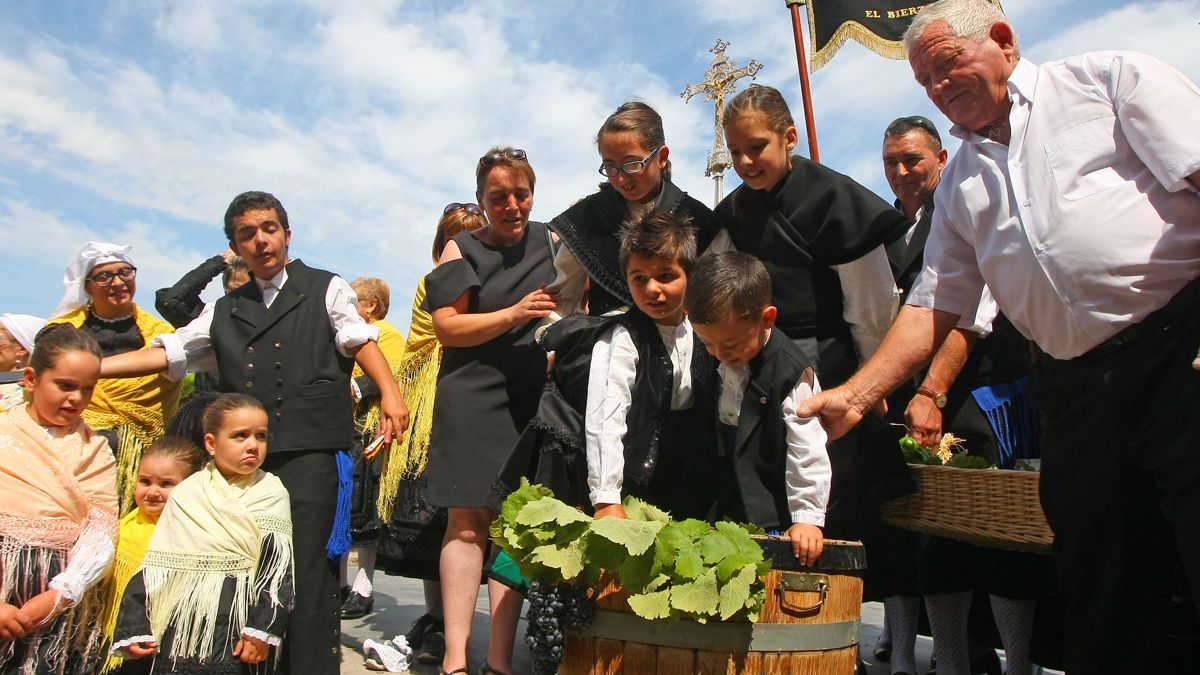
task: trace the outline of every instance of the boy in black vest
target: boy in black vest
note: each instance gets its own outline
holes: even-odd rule
[[[340,596],[336,561],[325,555],[337,511],[339,480],[335,452],[349,448],[354,434],[350,373],[356,360],[380,388],[383,416],[378,433],[388,439],[407,428],[408,412],[388,364],[375,342],[379,333],[357,315],[355,293],[338,275],[309,267],[288,256],[291,234],[283,204],[266,192],[246,192],[234,198],[225,215],[225,233],[231,249],[246,261],[254,279],[208,306],[191,324],[153,341],[149,348],[106,360],[102,366],[103,377],[125,377],[165,371],[176,380],[189,371],[218,369],[220,391],[244,393],[259,399],[269,412],[271,453],[263,468],[278,476],[291,495],[296,597],[280,665],[284,673],[334,675],[340,671]],[[283,636],[267,636],[273,645]]]
[[[718,461],[726,470],[717,472],[717,498],[713,518],[750,522],[788,535],[797,558],[805,565],[812,565],[823,551],[823,527],[832,477],[826,435],[818,420],[798,418],[795,408],[820,389],[813,368],[790,339],[773,326],[778,309],[771,305],[771,282],[763,263],[749,254],[732,251],[704,255],[692,269],[686,294],[686,310],[696,333],[711,354],[721,361],[706,407],[718,422]]]

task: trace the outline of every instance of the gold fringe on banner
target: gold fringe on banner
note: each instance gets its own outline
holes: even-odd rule
[[[840,25],[826,45],[819,50],[814,50],[816,43],[814,8],[814,0],[810,0],[806,3],[810,43],[810,70],[815,71],[827,64],[837,52],[848,40],[853,39],[872,51],[886,58],[897,60],[907,60],[907,53],[902,40],[885,40],[855,20],[847,20]],[[991,0],[994,5],[1003,12],[1000,0]]]

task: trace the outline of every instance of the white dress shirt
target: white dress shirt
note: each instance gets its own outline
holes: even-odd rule
[[[1009,79],[1011,141],[1008,147],[956,126],[950,132],[964,141],[943,172],[925,256],[926,266],[907,303],[944,310],[964,317],[973,316],[985,282],[1001,309],[1014,325],[1049,355],[1062,360],[1077,357],[1161,307],[1200,271],[1200,201],[1185,180],[1200,167],[1200,90],[1172,68],[1148,56],[1126,52],[1094,52],[1039,66],[1021,58]]]
[[[632,399],[632,389],[637,370],[638,352],[630,332],[622,325],[617,325],[593,346],[585,413],[585,437],[589,494],[592,504],[621,502],[624,466],[624,437],[627,431],[626,418]],[[693,403],[693,390],[691,378],[691,365],[694,341],[691,323],[686,318],[677,326],[656,326],[671,361],[673,373],[671,411],[689,409]]]
[[[215,369],[217,365],[210,335],[215,303],[207,304],[195,320],[175,332],[156,336],[149,346],[162,346],[166,352],[168,363],[167,377],[172,380],[182,379],[187,373]],[[349,350],[371,341],[378,341],[378,328],[365,322],[357,312],[357,295],[343,278],[334,275],[329,284],[325,298],[325,305],[331,328],[334,332],[336,349],[345,357],[351,358]],[[289,278],[285,268],[269,280],[252,279],[262,290],[264,304],[269,308]]]
[[[860,360],[865,361],[877,348],[896,317],[900,292],[896,286],[884,245],[880,246],[858,259],[841,265],[832,266],[838,275],[843,294],[843,319],[848,326]]]
[[[823,526],[830,492],[832,471],[827,449],[828,438],[817,417],[801,418],[796,413],[797,406],[821,390],[815,374],[810,384],[802,377],[782,403],[780,412],[786,429],[787,451],[784,476],[786,495],[792,522]],[[723,425],[738,426],[743,401],[750,379],[749,366],[729,366],[722,362],[718,367],[722,387],[718,403],[718,419]]]

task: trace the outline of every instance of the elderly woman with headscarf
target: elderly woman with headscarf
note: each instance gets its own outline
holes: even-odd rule
[[[69,323],[84,330],[100,344],[104,357],[142,349],[156,336],[174,331],[170,325],[134,304],[137,269],[129,254],[131,247],[108,243],[87,242],[76,252],[64,275],[64,295],[49,322]],[[124,379],[104,379],[99,382],[90,406],[83,414],[84,419],[94,430],[107,437],[117,459],[118,489],[122,514],[131,508],[137,468],[143,449],[164,433],[165,425],[178,407],[180,383],[170,381],[164,374]]]
[[[29,364],[29,359],[33,349],[34,338],[45,323],[44,319],[28,315],[4,313],[0,315],[0,372],[20,371]],[[15,380],[11,382],[0,383],[0,412],[4,412],[15,405],[22,403],[24,398],[24,388]]]

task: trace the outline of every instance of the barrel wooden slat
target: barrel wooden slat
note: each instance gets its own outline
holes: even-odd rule
[[[597,620],[595,637],[569,635],[560,674],[564,675],[612,675],[616,673],[672,675],[758,673],[765,675],[852,675],[858,659],[857,627],[860,616],[862,589],[862,549],[856,542],[826,542],[833,555],[822,556],[815,569],[800,568],[777,540],[759,541],[775,568],[764,577],[767,597],[757,625],[739,629],[730,634],[733,624],[698,624],[687,622],[667,627],[655,625],[653,630],[641,619],[606,614],[603,624]],[[628,596],[612,579],[604,579],[592,593],[598,609],[629,615]],[[823,602],[819,591],[781,589],[785,573],[793,583],[799,581],[797,574],[827,583],[828,591]],[[791,629],[781,629],[777,624],[813,624],[813,628],[797,634],[794,647]],[[701,648],[710,645],[739,651],[711,651]]]

